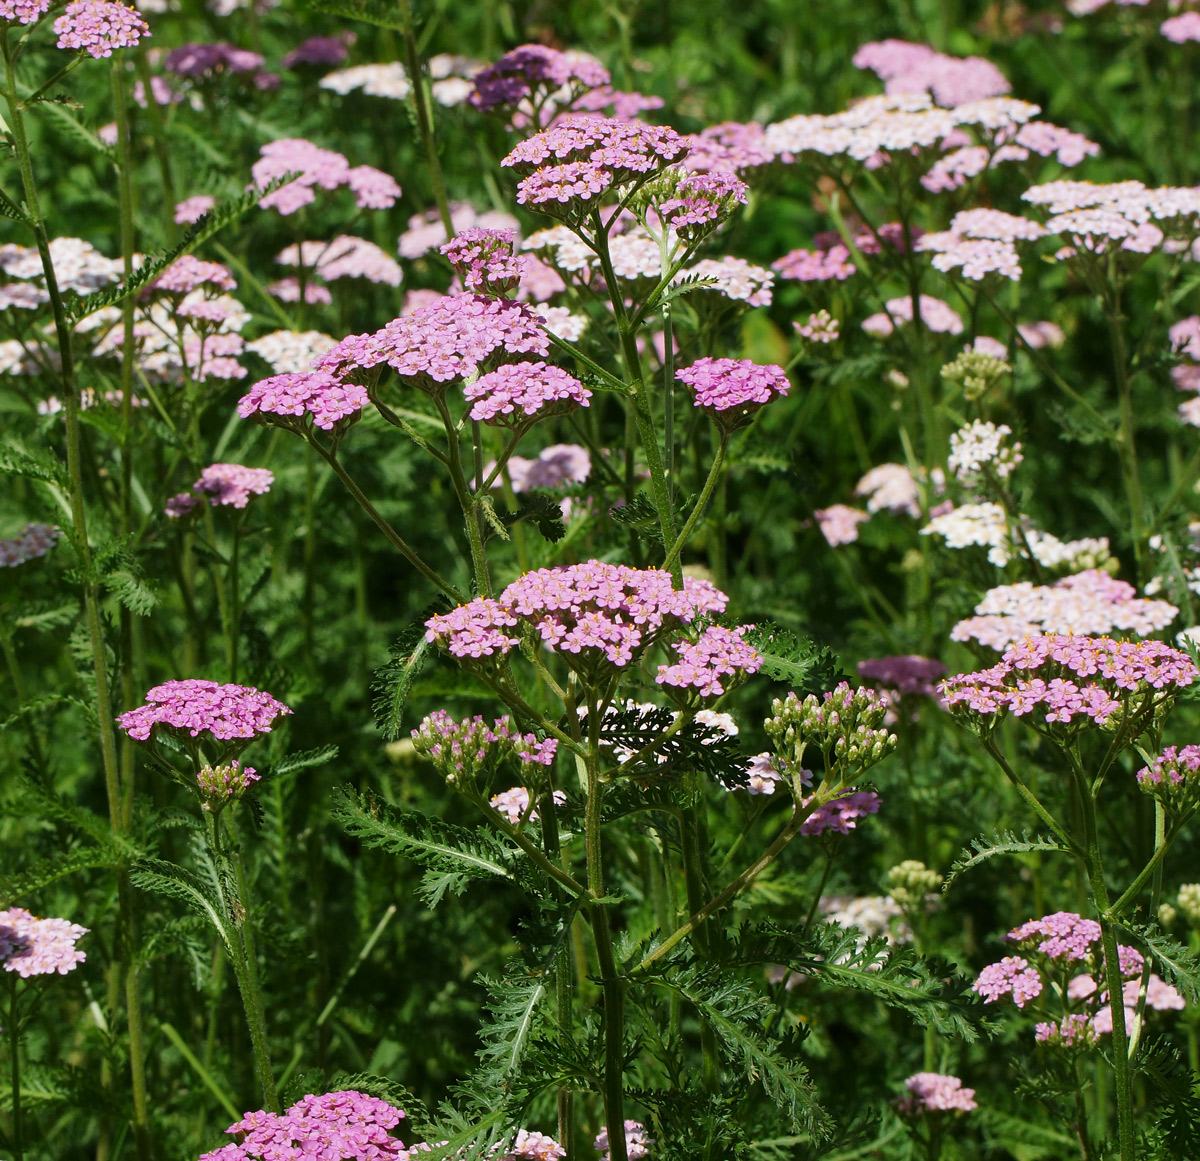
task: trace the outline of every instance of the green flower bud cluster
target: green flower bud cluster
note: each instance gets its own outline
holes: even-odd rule
[[[1183,884],[1179,889],[1177,899],[1178,909],[1189,923],[1196,926],[1200,926],[1200,883]]]
[[[805,749],[810,745],[820,749],[830,770],[837,765],[837,781],[845,781],[863,772],[886,757],[897,746],[897,737],[882,727],[889,705],[872,689],[853,689],[844,682],[820,698],[810,694],[801,701],[794,692],[772,702],[773,715],[763,724],[783,768],[791,776],[801,769]]]
[[[918,905],[924,906],[926,897],[937,890],[941,886],[942,876],[917,860],[905,860],[887,871],[888,891],[893,900],[903,908],[912,908]]]
[[[219,809],[231,801],[240,798],[251,784],[261,779],[253,767],[242,767],[237,760],[218,766],[205,765],[196,774],[203,810]]]
[[[960,386],[965,398],[972,401],[977,400],[999,384],[1004,378],[1012,373],[1012,366],[1002,359],[971,349],[963,351],[954,361],[941,367],[941,376],[949,382]]]

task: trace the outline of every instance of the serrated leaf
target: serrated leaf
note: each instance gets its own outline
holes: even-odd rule
[[[208,875],[204,877],[178,865],[157,859],[146,859],[138,862],[131,870],[131,882],[140,889],[184,902],[209,923],[220,938],[230,954],[236,954],[235,918],[220,884],[220,875],[210,866]]]
[[[506,524],[501,519],[497,513],[493,502],[490,496],[482,496],[477,500],[476,507],[488,528],[502,539],[508,541],[510,537]]]
[[[763,659],[760,672],[773,679],[787,683],[791,689],[799,695],[816,694],[832,689],[844,678],[835,654],[829,647],[818,645],[811,640],[801,640],[792,631],[769,622],[762,622],[747,630],[743,638],[760,653]]]
[[[0,215],[24,224],[31,224],[31,220],[26,210],[2,191],[0,191]]]
[[[403,709],[416,679],[432,651],[432,646],[425,639],[424,622],[437,613],[444,612],[448,605],[444,602],[437,602],[424,610],[405,630],[390,649],[391,660],[374,672],[372,686],[372,710],[374,718],[386,741],[395,741],[403,735]]]
[[[544,538],[551,543],[556,543],[562,540],[566,533],[566,529],[562,514],[561,501],[549,495],[536,490],[522,495],[522,503],[515,512],[505,514],[501,519],[507,529],[520,522],[527,521],[533,523]]]
[[[639,493],[630,501],[623,505],[615,505],[609,509],[610,518],[617,523],[633,529],[639,537],[648,542],[663,545],[663,539],[658,513],[650,499],[644,493]]]
[[[1037,851],[1045,851],[1067,854],[1072,853],[1055,840],[1023,832],[1019,837],[1012,831],[998,831],[990,835],[981,835],[972,840],[969,847],[964,850],[952,866],[943,885],[943,893],[964,872],[997,855],[1027,853]]]
[[[0,877],[0,903],[6,906],[27,895],[61,879],[82,870],[118,867],[124,861],[120,850],[114,843],[83,846],[37,860],[29,865]]]
[[[1200,1003],[1200,957],[1159,928],[1146,925],[1125,924],[1139,950],[1154,960],[1155,964],[1192,1004]]]
[[[395,4],[385,0],[312,0],[312,7],[316,9],[330,14],[360,21],[400,32],[405,32],[405,25]]]
[[[10,441],[0,448],[0,471],[8,474],[22,477],[53,485],[64,490],[70,490],[66,467],[59,459],[51,454],[30,450],[14,441]]]

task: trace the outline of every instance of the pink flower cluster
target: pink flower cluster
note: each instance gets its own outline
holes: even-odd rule
[[[1015,242],[1036,240],[1046,233],[1041,225],[1028,219],[989,208],[978,208],[957,213],[946,231],[925,234],[917,241],[915,249],[934,252],[932,263],[935,269],[944,272],[960,270],[964,278],[978,282],[992,272],[1017,282],[1022,274]]]
[[[46,555],[58,540],[62,532],[56,527],[41,523],[31,523],[26,525],[20,535],[14,538],[0,541],[0,567],[15,567],[28,561]]]
[[[695,692],[700,698],[717,697],[726,692],[731,683],[722,679],[738,680],[744,676],[758,671],[762,663],[762,655],[742,639],[746,626],[731,630],[720,626],[710,626],[703,631],[696,642],[682,641],[672,646],[681,658],[676,664],[659,666],[655,682]]]
[[[736,171],[764,166],[774,161],[774,152],[764,144],[764,127],[756,122],[743,123],[730,121],[707,127],[698,133],[687,135],[685,141],[689,150],[686,160],[686,168],[691,172]]]
[[[586,448],[571,444],[556,444],[543,449],[535,459],[513,456],[508,460],[508,469],[513,491],[518,494],[537,488],[553,489],[571,483],[583,483],[591,473],[591,458]],[[491,469],[485,469],[486,476]]]
[[[1169,808],[1173,808],[1184,814],[1196,806],[1196,789],[1200,779],[1200,746],[1189,745],[1180,749],[1174,746],[1167,747],[1150,765],[1142,768],[1136,776],[1141,789],[1159,799]]]
[[[389,209],[401,195],[401,189],[391,176],[369,166],[351,167],[344,155],[319,147],[305,139],[289,138],[267,143],[260,149],[261,157],[252,167],[253,188],[265,188],[271,181],[297,171],[301,175],[262,198],[259,204],[264,208],[275,208],[285,216],[315,201],[314,186],[331,191],[348,185],[359,208]]]
[[[1191,41],[1200,41],[1200,12],[1188,11],[1164,20],[1160,26],[1160,32],[1167,39],[1177,44],[1181,44]]]
[[[292,714],[292,709],[257,688],[198,679],[170,680],[149,690],[145,696],[149,704],[119,715],[115,721],[132,738],[139,741],[148,741],[156,727],[195,737],[205,733],[218,740],[248,739],[271,732],[272,724],[278,716]]]
[[[522,735],[512,728],[511,718],[506,714],[489,725],[480,715],[457,722],[443,709],[426,716],[411,734],[416,750],[430,759],[448,783],[470,783],[482,772],[507,758],[514,758],[520,762],[524,772],[531,777],[539,766],[548,767],[553,763],[558,743],[552,738],[540,740],[533,734]]]
[[[398,239],[398,252],[402,258],[413,259],[419,258],[448,240],[439,210],[435,207],[425,212],[414,215],[408,219],[408,228]],[[451,223],[456,235],[472,228],[486,228],[490,230],[518,229],[519,224],[515,218],[501,211],[486,211],[479,213],[468,202],[451,202],[449,208]]]
[[[65,976],[86,959],[86,955],[75,948],[76,941],[89,930],[60,918],[41,919],[18,906],[0,912],[0,961],[6,971],[15,973],[23,978],[56,973]]]
[[[425,390],[475,373],[486,360],[503,353],[547,356],[550,347],[539,317],[525,304],[473,294],[458,294],[439,297],[432,302],[394,320],[373,334],[353,335],[341,341],[313,364],[318,371],[330,373],[339,379],[346,380],[360,370],[369,370],[387,362],[398,376]]]
[[[820,281],[845,281],[857,271],[851,259],[851,253],[847,247],[839,243],[826,248],[794,250],[772,263],[772,267],[782,278],[807,282]]]
[[[492,796],[489,801],[490,806],[508,819],[510,824],[516,826],[524,816],[528,822],[536,821],[539,817],[536,808],[530,810],[530,792],[525,786],[517,786]],[[561,806],[566,804],[566,793],[556,789],[553,793],[553,800],[556,805]],[[514,1149],[514,1155],[522,1156],[520,1149]]]
[[[508,52],[491,65],[477,72],[474,77],[474,90],[468,99],[471,105],[484,112],[500,106],[516,107],[536,94],[546,95],[565,86],[581,89],[589,89],[607,86],[611,79],[607,70],[589,54],[565,52],[540,44],[525,44]]]
[[[544,206],[552,202],[590,201],[599,194],[656,172],[686,153],[686,142],[672,129],[639,122],[577,114],[565,114],[549,128],[518,144],[500,163],[525,176],[518,185],[517,202]]]
[[[916,1116],[924,1114],[947,1112],[963,1113],[976,1109],[975,1090],[963,1087],[961,1079],[955,1076],[928,1072],[922,1072],[909,1077],[904,1082],[909,1094],[897,1103],[897,1111],[903,1116]]]
[[[941,661],[917,655],[899,655],[865,660],[858,663],[857,669],[860,676],[873,682],[896,690],[900,696],[937,696],[938,692],[934,682],[946,673],[946,667]]]
[[[642,570],[593,560],[579,564],[540,569],[524,574],[505,589],[498,599],[477,598],[445,615],[434,616],[426,622],[426,640],[438,643],[459,659],[488,657],[508,652],[519,640],[504,631],[523,623],[533,627],[546,647],[563,655],[569,664],[605,663],[623,667],[664,632],[691,622],[702,612],[723,612],[728,599],[708,582],[686,578],[684,591],[673,590],[669,572],[655,569]]]
[[[812,343],[827,345],[836,341],[840,335],[840,325],[837,319],[826,310],[822,309],[813,313],[803,322],[797,321],[793,323],[794,330],[800,338]]]
[[[856,52],[852,62],[857,68],[873,70],[886,84],[886,92],[890,94],[929,91],[940,106],[951,107],[1008,93],[1012,86],[992,63],[980,57],[957,58],[936,51],[928,46],[894,39],[865,44]]]
[[[677,370],[675,378],[692,389],[696,406],[719,422],[740,426],[763,405],[778,397],[787,396],[790,384],[784,370],[776,364],[758,365],[749,360],[703,357],[688,367]]]
[[[1028,638],[1009,647],[996,666],[974,673],[957,675],[942,682],[940,687],[950,707],[988,718],[1010,713],[1018,717],[1037,712],[1040,721],[1070,723],[1083,716],[1102,726],[1111,716],[1126,710],[1124,693],[1134,693],[1138,699],[1127,708],[1136,713],[1157,704],[1160,690],[1166,697],[1196,681],[1197,670],[1187,655],[1156,640],[1134,643],[1102,638],[1052,634]]]
[[[964,325],[960,316],[944,301],[935,297],[921,294],[919,298],[919,308],[921,320],[925,327],[932,332],[956,335],[963,333]],[[885,311],[867,317],[861,324],[864,331],[882,337],[892,334],[897,324],[911,323],[913,318],[913,301],[909,295],[888,300],[885,304]]]
[[[659,202],[655,207],[659,215],[678,235],[686,240],[701,236],[711,227],[726,219],[736,205],[746,204],[749,187],[731,172],[720,170],[714,172],[689,174],[678,181],[671,197]]]
[[[503,365],[480,377],[464,388],[464,396],[474,403],[470,412],[471,419],[502,425],[510,415],[518,422],[541,414],[560,413],[578,406],[587,406],[592,393],[577,379],[561,368],[541,361],[528,361]]]
[[[1052,633],[1075,633],[1101,636],[1116,631],[1146,636],[1166,628],[1176,617],[1179,609],[1164,601],[1138,598],[1134,587],[1097,568],[1065,577],[1049,586],[1023,582],[990,589],[975,609],[975,615],[957,623],[950,632],[952,641],[975,641],[1000,651],[1026,637]]]
[[[114,0],[73,0],[66,7],[64,14],[56,19],[53,28],[58,35],[57,48],[84,51],[95,59],[110,58],[114,50],[136,46],[142,38],[150,35],[149,27],[136,10]]]
[[[398,262],[377,245],[363,238],[349,235],[339,235],[327,242],[311,241],[288,246],[277,255],[276,261],[282,265],[297,266],[302,263],[311,272],[327,282],[347,277],[364,278],[371,282],[398,287],[402,280],[402,271]],[[299,300],[298,278],[295,282],[295,300]],[[311,281],[307,289],[315,289]]]
[[[266,469],[250,468],[235,464],[213,464],[203,470],[200,477],[192,486],[195,492],[209,495],[211,506],[230,506],[240,509],[245,508],[251,495],[266,494],[274,481],[274,474]]]
[[[440,247],[440,252],[446,257],[469,291],[494,296],[505,296],[516,290],[530,259],[514,254],[516,231],[512,229],[498,230],[475,227],[463,231]]]
[[[627,1118],[624,1123],[624,1129],[628,1161],[641,1161],[649,1155],[650,1148],[656,1143],[641,1123]],[[601,1161],[609,1161],[610,1151],[608,1131],[606,1127],[594,1138],[594,1147],[601,1155]]]
[[[204,286],[210,286],[220,291],[229,291],[236,288],[237,283],[229,269],[222,264],[198,259],[192,255],[183,255],[170,264],[150,285],[151,289],[171,294],[186,295]]]
[[[361,385],[345,382],[324,371],[279,374],[259,381],[253,385],[249,393],[240,399],[237,408],[239,416],[246,418],[256,415],[280,417],[268,422],[282,422],[286,426],[311,414],[314,425],[324,430],[331,430],[340,422],[356,415],[369,401],[368,392]]]
[[[11,22],[15,21],[23,25],[33,24],[50,9],[50,0],[0,0],[0,18]]]
[[[801,824],[800,833],[805,836],[817,836],[829,831],[841,834],[847,834],[856,828],[859,819],[878,812],[881,805],[881,798],[875,791],[861,791],[851,788],[816,807]],[[811,802],[810,798],[805,800],[805,805]]]
[[[336,1158],[340,1161],[385,1161],[390,1157],[401,1161],[408,1156],[402,1141],[390,1135],[389,1130],[396,1127],[406,1114],[383,1100],[351,1089],[322,1095],[307,1095],[281,1114],[264,1111],[251,1112],[226,1130],[237,1141],[200,1156],[199,1161],[273,1161],[286,1157]]]
[[[984,998],[984,1003],[991,1003],[1010,996],[1018,1008],[1023,1008],[1025,1004],[1041,994],[1043,986],[1040,974],[1025,958],[1017,956],[1006,956],[1000,961],[985,967],[973,984],[973,990]]]
[[[257,88],[267,89],[278,83],[278,79],[261,70],[266,58],[259,54],[224,42],[186,43],[168,53],[163,63],[163,68],[181,77],[207,79],[226,73],[234,74],[251,73]]]
[[[767,306],[771,304],[774,275],[771,271],[730,254],[718,259],[703,259],[676,275],[676,281],[699,280],[711,281],[714,285],[703,287],[706,291],[720,294],[733,300],[745,302],[749,307]]]
[[[821,533],[832,548],[855,542],[858,538],[858,525],[869,519],[869,513],[843,504],[835,504],[827,508],[814,510],[814,515]]]

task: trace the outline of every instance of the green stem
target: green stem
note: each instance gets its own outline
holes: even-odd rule
[[[1081,858],[1085,858],[1085,853],[1081,851],[1064,829],[1030,789],[1017,775],[991,738],[983,739],[984,746],[1025,801],[1051,830],[1070,852]]]
[[[466,478],[463,468],[458,430],[443,396],[434,396],[434,402],[444,424],[447,440],[447,464],[451,477],[453,487],[462,511],[470,548],[477,593],[482,596],[491,596],[490,575],[483,538],[483,532],[479,508],[482,498],[478,493],[473,495]]]
[[[451,240],[455,235],[436,147],[433,119],[425,86],[424,73],[415,34],[413,19],[409,0],[402,0],[406,62],[415,106],[418,129],[429,168],[429,174],[435,200],[445,231],[447,241]]]
[[[695,527],[707,506],[724,465],[730,437],[729,433],[722,431],[718,445],[717,452],[706,479],[702,491],[682,529],[667,555],[663,567],[668,570],[673,569],[688,541]]]
[[[1130,510],[1130,529],[1139,584],[1146,580],[1145,564],[1146,542],[1145,515],[1136,445],[1136,426],[1123,323],[1119,303],[1113,296],[1107,304],[1114,371],[1118,388],[1120,421],[1118,451],[1127,500]]]
[[[698,808],[691,805],[680,810],[681,845],[688,912],[693,915],[701,913],[708,890],[704,874],[704,853],[701,847]],[[700,1014],[702,1061],[702,1079],[705,1088],[711,1092],[720,1091],[721,1071],[718,1042],[710,1023]],[[711,947],[707,924],[699,923],[692,933],[692,944],[698,959],[702,962],[711,959]]]
[[[240,624],[241,615],[239,558],[240,554],[240,522],[235,509],[233,527],[229,574],[230,602],[230,621],[227,647],[231,683],[237,683],[238,679]]]
[[[12,1116],[11,1148],[13,1155],[13,1161],[23,1161],[22,1138],[22,1118],[20,1060],[20,1027],[17,1004],[17,978],[14,972],[9,978],[10,999],[8,1021],[10,1057]]]

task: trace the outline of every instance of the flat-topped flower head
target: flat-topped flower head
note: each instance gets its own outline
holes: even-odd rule
[[[494,425],[517,425],[526,420],[570,411],[579,406],[587,406],[592,393],[577,379],[561,368],[541,361],[529,361],[502,365],[465,386],[464,396],[473,403],[469,417]]]
[[[626,1119],[623,1126],[626,1140],[626,1154],[629,1161],[640,1161],[649,1156],[651,1147],[657,1142],[650,1136],[643,1124],[634,1120]],[[601,1161],[610,1161],[610,1149],[608,1131],[606,1127],[594,1138],[594,1147],[601,1155]]]
[[[1102,940],[1100,923],[1071,912],[1060,911],[1038,919],[1028,921],[1010,931],[1005,938],[1022,948],[1035,950],[1051,959],[1075,962],[1087,960]]]
[[[240,509],[245,508],[251,496],[265,494],[274,482],[274,474],[266,469],[250,468],[235,464],[213,464],[203,470],[200,477],[193,485],[193,491],[208,495],[211,506],[229,506]]]
[[[1178,813],[1188,813],[1200,803],[1200,746],[1190,745],[1180,748],[1170,745],[1148,766],[1143,767],[1136,775],[1140,789],[1158,799],[1168,808]]]
[[[1085,721],[1105,726],[1111,719],[1146,725],[1152,715],[1197,678],[1197,670],[1187,655],[1158,641],[1131,642],[1058,634],[1025,638],[1009,647],[998,664],[989,669],[948,678],[940,687],[951,709],[966,716],[975,727],[987,731],[1007,712],[1019,718],[1030,714],[1032,722],[1076,726]]]
[[[135,741],[152,741],[157,731],[165,731],[178,739],[196,738],[234,744],[234,748],[270,731],[276,718],[294,712],[270,695],[256,688],[197,679],[169,681],[149,690],[145,696],[148,704],[122,714],[116,719],[120,727]]]
[[[0,911],[0,961],[5,971],[27,978],[34,976],[54,974],[66,975],[86,959],[85,953],[76,949],[75,944],[89,930],[60,918],[41,919],[19,906]]]
[[[1006,479],[1023,460],[1022,445],[1018,440],[1010,443],[1005,438],[1013,433],[1009,425],[997,425],[989,421],[976,420],[950,435],[949,473],[966,485],[975,485],[984,474],[992,474],[998,479]]]
[[[739,205],[747,204],[749,186],[727,169],[703,173],[687,173],[682,176],[669,169],[649,192],[650,200],[659,216],[682,240],[691,241],[704,237],[729,217]]]
[[[0,0],[0,19],[25,25],[34,23],[50,9],[50,0]]]
[[[17,537],[0,541],[0,568],[16,567],[30,560],[47,555],[62,534],[57,527],[41,523],[29,523]]]
[[[489,800],[489,805],[508,820],[510,824],[516,826],[523,819],[529,822],[536,821],[539,817],[536,807],[530,808],[530,791],[525,786],[517,786],[492,796]],[[553,801],[558,807],[566,804],[566,793],[556,789],[553,793]]]
[[[313,425],[327,431],[344,429],[347,424],[357,419],[360,411],[370,400],[367,390],[359,384],[343,381],[325,370],[274,375],[255,383],[248,394],[240,399],[236,410],[243,419],[258,416],[264,422],[301,431],[309,417]]]
[[[786,373],[777,364],[759,365],[749,360],[703,357],[689,367],[678,370],[675,377],[692,389],[697,407],[704,411],[725,430],[733,430],[746,424],[760,407],[776,398],[786,396],[790,386]]]
[[[912,1117],[930,1114],[969,1112],[977,1108],[974,1089],[964,1088],[961,1079],[955,1076],[928,1072],[922,1072],[909,1077],[904,1081],[907,1095],[895,1104],[901,1116]]]
[[[756,672],[761,668],[763,658],[759,652],[742,639],[746,627],[731,629],[719,626],[710,626],[703,631],[695,642],[685,640],[673,645],[680,658],[675,664],[659,666],[655,682],[691,692],[702,699],[719,697],[747,676]]]
[[[1041,995],[1043,984],[1040,974],[1025,958],[1018,956],[1008,956],[1003,959],[984,968],[972,986],[974,991],[983,997],[985,1003],[992,1003],[1004,998],[1011,998],[1018,1008]]]
[[[858,820],[872,814],[878,813],[882,803],[880,796],[874,791],[851,788],[816,806],[800,825],[800,834],[806,836],[819,836],[829,832],[840,834],[848,834],[857,827]],[[803,805],[808,806],[812,801],[811,797],[803,799]]]
[[[203,287],[211,287],[219,291],[229,291],[237,288],[237,283],[228,267],[218,263],[201,260],[192,255],[183,255],[172,263],[151,282],[149,289],[175,295],[186,295]]]
[[[953,107],[972,101],[1004,95],[1010,91],[1011,85],[995,65],[980,57],[958,58],[939,52],[928,46],[894,39],[862,44],[851,61],[856,68],[873,70],[886,84],[886,93],[929,92],[940,106]]]
[[[410,1155],[402,1141],[389,1134],[405,1116],[404,1112],[383,1100],[354,1090],[346,1090],[319,1095],[307,1095],[280,1114],[266,1111],[251,1112],[226,1130],[236,1141],[201,1156],[198,1161],[276,1161],[283,1157],[337,1158],[341,1161],[404,1161]]]
[[[515,254],[516,231],[512,229],[497,230],[480,227],[474,227],[461,232],[440,247],[440,252],[446,257],[469,291],[494,296],[506,296],[516,290],[520,283],[522,274],[532,260]]]
[[[564,95],[568,101],[582,91],[610,85],[610,73],[593,57],[586,53],[561,51],[541,44],[525,44],[511,50],[492,64],[475,73],[473,90],[468,98],[469,104],[483,112],[505,107],[515,110],[540,97],[545,97],[565,88],[569,91]]]
[[[665,634],[675,632],[705,612],[723,612],[728,599],[708,582],[686,577],[683,591],[673,589],[670,574],[660,569],[638,569],[591,560],[580,564],[533,570],[514,581],[496,599],[479,598],[426,622],[426,639],[445,648],[462,662],[475,662],[507,653],[520,639],[509,631],[525,625],[539,638],[543,647],[559,654],[569,666],[585,674],[613,666],[624,667]]]
[[[550,345],[540,318],[526,304],[474,294],[444,295],[392,321],[374,334],[355,335],[344,339],[314,363],[314,368],[348,382],[370,373],[376,376],[384,363],[409,384],[430,393],[445,390],[445,385],[485,369],[485,364],[505,361],[509,355],[547,356]]]
[[[411,734],[415,749],[431,761],[449,784],[470,785],[482,774],[489,772],[506,759],[516,759],[526,779],[535,780],[539,772],[553,763],[558,743],[553,737],[540,740],[533,734],[522,735],[514,729],[510,717],[505,715],[489,724],[480,716],[457,722],[446,711],[438,710],[426,716]]]
[[[251,168],[253,183],[249,188],[263,189],[273,181],[292,173],[299,173],[298,177],[261,198],[260,207],[277,209],[281,215],[288,215],[315,201],[315,188],[333,191],[343,186],[349,187],[359,208],[390,208],[401,195],[401,188],[392,177],[368,166],[351,167],[345,156],[301,138],[285,138],[262,145],[260,158]]]
[[[896,691],[903,697],[914,696],[937,696],[935,681],[946,673],[946,665],[938,660],[917,655],[896,655],[864,660],[857,665],[859,676]]]
[[[114,0],[74,0],[66,6],[65,13],[54,21],[54,30],[58,35],[57,48],[84,52],[96,59],[111,57],[114,50],[136,46],[141,39],[150,35],[149,27],[136,9]]]

